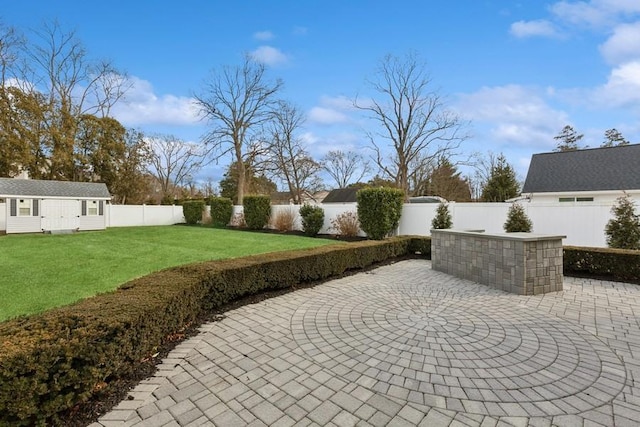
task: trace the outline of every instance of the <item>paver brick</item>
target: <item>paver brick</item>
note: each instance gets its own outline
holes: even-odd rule
[[[97,425],[329,425],[422,425],[427,426],[569,425],[635,425],[640,418],[640,389],[635,380],[640,378],[640,287],[633,285],[586,279],[564,278],[564,291],[533,296],[517,296],[432,271],[428,261],[410,260],[379,268],[370,273],[358,274],[229,311],[223,320],[202,326],[200,334],[179,345],[158,367],[157,375],[140,383],[120,406],[100,419]]]

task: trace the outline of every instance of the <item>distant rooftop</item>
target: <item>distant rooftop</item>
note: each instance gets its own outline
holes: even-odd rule
[[[640,190],[640,144],[624,146],[535,154],[532,157],[525,183],[523,187],[522,193],[565,192],[573,191]]]

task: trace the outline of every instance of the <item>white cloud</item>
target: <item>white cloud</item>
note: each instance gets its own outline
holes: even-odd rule
[[[268,45],[264,45],[259,47],[255,50],[250,53],[251,57],[257,61],[271,66],[287,63],[289,59],[288,56],[278,49]]]
[[[636,59],[640,59],[640,21],[630,24],[623,24],[614,28],[613,33],[605,43],[600,46],[600,52],[609,63],[614,64],[620,64]]]
[[[513,23],[510,28],[510,33],[515,36],[521,38],[538,36],[551,37],[557,36],[558,34],[554,26],[550,21],[544,20],[535,20],[531,21],[518,21]]]
[[[593,27],[599,27],[611,25],[622,16],[628,16],[636,13],[640,13],[640,3],[636,0],[602,0],[580,1],[568,1],[564,0],[553,4],[550,8],[551,12],[558,18],[568,23],[576,25],[585,25]]]
[[[313,107],[309,112],[307,117],[309,121],[316,123],[323,124],[330,124],[345,123],[349,121],[349,118],[344,114],[334,109],[322,107]]]
[[[132,87],[126,94],[126,99],[115,106],[112,111],[113,116],[126,126],[135,126],[151,124],[176,125],[191,125],[199,122],[198,111],[193,98],[177,96],[168,94],[160,96],[155,94],[152,86],[148,81],[133,77],[131,77]]]
[[[325,95],[320,98],[319,105],[312,108],[307,115],[307,118],[310,122],[327,125],[332,124],[341,124],[348,123],[352,121],[348,114],[350,112],[354,109],[352,100],[344,96],[331,97]]]
[[[539,90],[516,85],[508,85],[499,87],[485,87],[474,93],[461,96],[456,106],[456,110],[466,118],[471,119],[474,124],[488,129],[488,133],[484,138],[492,138],[489,142],[504,146],[515,144],[519,146],[536,147],[545,149],[553,145],[553,137],[568,121],[567,114],[552,107],[545,101],[544,96],[546,90]]]
[[[624,64],[613,69],[610,74],[607,83],[600,87],[595,89],[590,98],[593,104],[611,107],[631,107],[640,108],[640,60]]]
[[[260,31],[253,34],[254,38],[258,40],[265,41],[271,40],[276,37],[275,36],[271,31],[266,30],[264,31]]]

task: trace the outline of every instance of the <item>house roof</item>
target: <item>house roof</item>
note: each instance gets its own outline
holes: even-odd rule
[[[0,178],[0,197],[44,197],[61,198],[110,199],[111,197],[105,183],[93,183],[43,180],[22,179],[8,178]]]
[[[577,191],[640,190],[640,144],[622,146],[537,154],[533,154],[522,193],[566,192]]]
[[[343,188],[331,190],[328,194],[322,201],[322,203],[356,203],[356,194],[359,188]]]

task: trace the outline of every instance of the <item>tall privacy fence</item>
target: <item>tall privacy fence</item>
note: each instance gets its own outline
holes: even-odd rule
[[[558,234],[567,236],[563,243],[567,245],[602,247],[606,246],[604,229],[611,216],[612,204],[574,203],[548,204],[526,202],[522,204],[533,223],[533,232],[544,234]],[[182,206],[130,205],[108,205],[105,211],[107,227],[116,227],[166,225],[184,222]],[[449,203],[449,209],[452,215],[454,229],[483,229],[487,232],[502,232],[510,203]],[[405,204],[397,235],[429,235],[432,221],[438,204]],[[343,212],[356,211],[356,204],[325,204],[320,206],[325,210],[325,222],[321,233],[331,233],[331,220]],[[6,230],[6,205],[0,202],[0,230]],[[292,209],[297,212],[300,206],[288,205],[273,206],[273,215],[282,210]],[[242,211],[242,206],[235,206],[234,212]],[[302,227],[299,220],[297,226]]]

